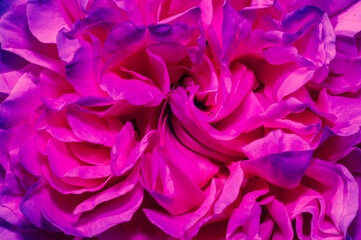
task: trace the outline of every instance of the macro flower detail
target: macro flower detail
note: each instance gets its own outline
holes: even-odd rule
[[[361,125],[360,70],[361,2],[352,0],[337,1],[289,0],[237,1],[121,0],[79,1],[47,0],[4,0],[0,5],[0,238],[9,239],[200,239],[361,239],[360,189],[361,185]]]

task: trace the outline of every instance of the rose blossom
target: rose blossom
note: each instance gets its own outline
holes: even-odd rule
[[[78,239],[92,237],[102,240],[119,239],[354,239],[360,238],[360,145],[361,108],[360,91],[360,1],[178,1],[106,0],[102,1],[14,0],[0,3],[0,128],[1,154],[0,235],[8,239],[21,239],[25,236],[36,239]]]

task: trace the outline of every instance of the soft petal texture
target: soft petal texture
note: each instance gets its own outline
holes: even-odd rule
[[[70,107],[67,112],[67,117],[69,124],[73,131],[76,136],[86,141],[111,147],[115,143],[116,135],[109,127],[109,125],[107,121],[96,116],[92,114],[79,111],[73,107]]]
[[[26,6],[29,28],[32,34],[40,41],[44,43],[55,43],[58,32],[60,30],[63,28],[69,28],[71,21],[60,1],[56,0],[46,1],[36,1],[30,1]]]
[[[1,124],[1,128],[8,128],[15,124],[22,121],[26,121],[25,119],[34,117],[34,112],[36,108],[40,105],[40,100],[38,96],[38,88],[34,80],[34,76],[30,73],[24,73],[19,79],[16,84],[12,89],[5,101],[1,103],[0,109],[1,115],[0,114]]]
[[[247,155],[249,156],[250,160],[243,163],[243,167],[251,174],[255,174],[278,186],[288,188],[292,188],[298,185],[307,168],[312,156],[312,150],[308,143],[296,135],[285,134],[280,130],[269,133],[265,138],[257,140],[248,145],[243,148]],[[254,153],[262,155],[251,155],[250,153],[254,154]],[[260,148],[263,152],[258,152]],[[278,141],[277,146],[275,143]]]
[[[64,74],[63,65],[59,60],[57,56],[57,51],[55,46],[42,44],[33,36],[29,30],[27,21],[26,20],[26,8],[25,4],[15,5],[12,10],[3,15],[0,21],[0,28],[2,33],[0,37],[1,48],[7,50],[16,54],[22,57],[30,62],[52,70],[60,74]]]
[[[336,34],[339,35],[350,36],[352,37],[358,33],[361,29],[361,27],[359,19],[360,15],[358,13],[361,7],[361,3],[358,1],[354,1],[354,3],[349,5],[348,8],[345,9],[338,14],[334,16],[333,16],[332,20],[331,20],[334,26]]]
[[[68,33],[64,30],[57,35],[57,45],[59,53],[59,57],[66,63],[66,71],[65,73],[68,80],[72,85],[76,91],[83,95],[87,95],[102,96],[103,94],[97,83],[97,79],[93,67],[93,62],[97,56],[97,51],[101,51],[92,45],[96,45],[96,42],[90,43],[84,40],[80,40],[71,36],[71,33]],[[95,39],[94,39],[96,41],[100,41]]]
[[[109,93],[110,96],[115,100],[126,100],[130,103],[134,105],[156,106],[165,98],[161,91],[157,88],[149,85],[141,81],[134,79],[123,79],[115,74],[113,73],[106,73],[102,78],[102,88]]]
[[[112,226],[125,221],[129,221],[131,217],[142,201],[142,197],[143,193],[142,188],[138,185],[127,195],[115,199],[113,203],[122,206],[115,209],[109,209],[109,205],[92,212],[92,214],[80,216],[79,214],[73,215],[71,211],[73,207],[74,203],[70,203],[65,206],[61,204],[61,200],[64,196],[52,190],[48,191],[46,190],[47,186],[39,183],[39,186],[28,193],[28,196],[22,204],[22,211],[26,214],[33,215],[31,218],[33,223],[46,228],[51,229],[55,227],[50,224],[52,224],[59,228],[64,232],[68,234],[73,234],[86,237],[91,237],[100,233]],[[43,204],[36,209],[32,209],[32,203],[33,203],[38,201],[46,202],[48,204]],[[37,211],[38,215],[34,215],[35,211]]]
[[[163,150],[159,149],[154,151],[153,156],[148,155],[144,155],[143,158],[142,173],[145,187],[148,191],[155,199],[159,204],[173,214],[176,215],[182,214],[200,205],[204,201],[205,197],[202,191],[180,169],[172,163]],[[191,198],[186,194],[191,194]]]
[[[142,156],[148,147],[154,145],[157,141],[158,136],[156,132],[149,132],[141,141],[137,143],[134,136],[134,129],[128,121],[124,126],[122,130],[117,137],[116,142],[112,149],[112,161],[111,166],[113,175],[118,176],[122,175],[134,167],[137,162]]]
[[[265,239],[358,239],[360,222],[361,92],[361,24],[360,1],[352,0],[277,0],[196,0],[2,0],[0,7],[0,239],[95,239],[104,240],[127,239],[215,239]]]
[[[174,237],[178,238],[182,236],[190,227],[202,217],[206,214],[210,206],[214,200],[216,188],[213,180],[210,185],[209,190],[208,196],[201,206],[195,211],[190,213],[186,213],[182,215],[176,216],[170,216],[158,211],[147,209],[143,210],[151,222],[156,225],[168,234]]]
[[[196,184],[200,187],[205,186],[214,175],[218,172],[219,168],[217,165],[208,158],[190,150],[183,146],[176,138],[171,132],[168,118],[164,118],[167,123],[164,127],[164,140],[166,148],[170,158],[175,165],[179,168]]]
[[[329,237],[333,236],[337,239],[343,239],[346,234],[347,228],[354,217],[358,208],[358,188],[355,180],[347,169],[341,165],[333,165],[321,160],[313,159],[305,175],[310,178],[304,179],[298,189],[294,189],[294,194],[298,194],[303,193],[302,197],[288,196],[284,195],[287,210],[296,218],[296,230],[301,236],[302,225],[310,224],[308,227],[308,237],[312,238],[316,237]],[[306,218],[309,213],[312,217],[311,222],[307,222]],[[291,200],[298,197],[298,202]],[[339,200],[343,204],[338,204]]]
[[[319,103],[322,108],[326,110],[328,113],[332,114],[337,117],[334,121],[334,126],[330,129],[337,134],[344,136],[348,136],[357,133],[359,129],[361,117],[360,113],[361,109],[355,106],[360,106],[360,99],[356,99],[339,96],[333,96],[326,93],[326,91],[322,91],[319,98]]]
[[[349,5],[356,1],[354,0],[350,0],[332,1],[321,1],[323,2],[313,0],[301,1],[297,1],[291,0],[293,1],[288,1],[280,0],[280,5],[288,10],[292,9],[296,9],[300,7],[308,5],[312,5],[318,7],[324,11],[327,11],[329,15],[332,15],[345,8]]]

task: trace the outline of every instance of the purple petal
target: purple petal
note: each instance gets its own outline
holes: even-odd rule
[[[146,30],[145,26],[138,26],[131,22],[126,21],[122,22],[114,28],[112,30],[109,34],[104,44],[103,51],[104,56],[108,58],[113,55],[120,52],[124,55],[128,54],[132,52],[136,52],[136,49],[140,47],[140,43],[143,41]]]
[[[61,1],[57,0],[43,1],[34,0],[29,2],[26,7],[26,12],[29,28],[32,33],[40,42],[47,43],[55,43],[58,32],[63,28],[70,29],[71,21],[66,11],[63,7]]]
[[[57,45],[60,59],[66,63],[66,76],[68,80],[79,94],[87,96],[90,95],[99,96],[103,96],[106,94],[100,89],[96,78],[96,74],[93,68],[93,64],[96,60],[97,54],[97,48],[94,47],[95,43],[92,44],[85,40],[79,39],[64,30],[62,30],[57,36]]]
[[[25,5],[17,5],[8,12],[1,17],[0,24],[0,31],[3,33],[0,35],[1,47],[2,49],[10,51],[22,57],[26,60],[30,62],[38,65],[52,70],[56,72],[61,75],[64,75],[63,64],[58,60],[58,56],[56,48],[54,45],[44,44],[40,43],[36,38],[34,38],[28,28],[26,16]]]
[[[312,149],[308,143],[300,137],[294,134],[284,134],[281,130],[277,130],[270,133],[262,139],[257,140],[249,144],[243,148],[244,152],[249,156],[250,160],[248,161],[244,161],[242,166],[247,172],[255,174],[278,186],[281,186],[287,188],[292,188],[298,185],[306,170],[310,161],[313,152]],[[257,149],[264,149],[261,152]]]
[[[24,73],[18,80],[16,84],[12,89],[9,95],[5,100],[0,106],[0,114],[1,124],[0,122],[2,128],[8,128],[14,125],[18,124],[22,122],[26,119],[33,119],[36,115],[35,111],[41,103],[39,95],[39,89],[35,82],[34,76],[30,73]]]

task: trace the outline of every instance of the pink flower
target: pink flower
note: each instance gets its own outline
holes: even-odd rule
[[[144,0],[64,1],[59,0],[39,1],[13,0],[0,3],[0,183],[0,234],[8,239],[21,239],[26,235],[35,239],[78,239],[91,236],[100,240],[128,239],[360,239],[361,214],[359,209],[361,120],[360,35],[360,1],[214,1]]]

